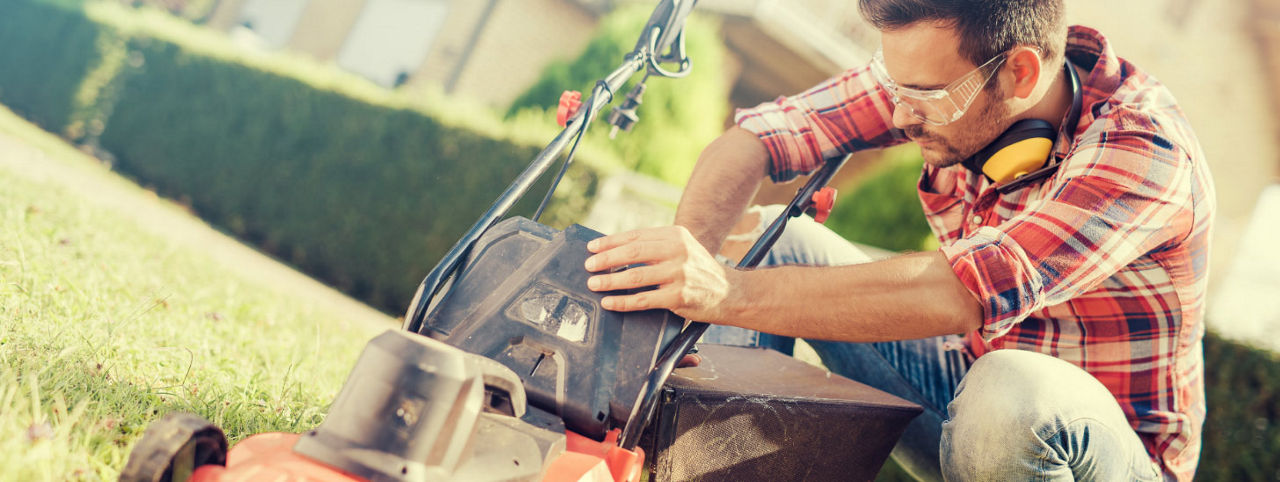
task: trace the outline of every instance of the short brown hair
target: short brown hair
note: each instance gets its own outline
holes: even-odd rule
[[[908,26],[921,21],[936,21],[950,26],[956,30],[960,39],[959,53],[977,66],[998,55],[1018,45],[1030,45],[1039,48],[1043,58],[1050,61],[1060,59],[1065,48],[1067,28],[1062,0],[860,0],[859,9],[864,18],[879,30],[891,30]]]

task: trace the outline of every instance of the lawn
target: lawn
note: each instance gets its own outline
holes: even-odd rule
[[[38,480],[115,479],[130,449],[147,425],[169,411],[192,411],[222,426],[232,442],[262,431],[302,431],[318,424],[365,342],[384,329],[396,327],[390,318],[360,307],[325,288],[280,273],[289,271],[211,230],[181,208],[119,178],[55,138],[0,108],[0,480]]]

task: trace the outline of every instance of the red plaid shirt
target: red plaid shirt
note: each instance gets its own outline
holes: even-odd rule
[[[1170,92],[1156,80],[1114,54],[1100,33],[1084,27],[1071,27],[1067,50],[1071,62],[1090,71],[1082,78],[1083,106],[1078,125],[1063,127],[1053,154],[1062,165],[1052,178],[1002,196],[987,179],[958,165],[944,169],[925,165],[917,188],[925,213],[956,275],[983,305],[983,326],[968,338],[975,356],[997,349],[1020,349],[1048,354],[1082,367],[1111,391],[1154,460],[1180,480],[1190,480],[1198,462],[1201,429],[1205,415],[1202,344],[1209,234],[1214,208],[1213,184],[1199,144]],[[865,67],[852,69],[801,94],[737,112],[738,125],[759,135],[772,155],[771,176],[778,182],[815,169],[823,159],[858,150],[906,142],[902,132],[891,127],[892,104]]]

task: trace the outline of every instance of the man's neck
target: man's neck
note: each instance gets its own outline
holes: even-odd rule
[[[1054,70],[1053,80],[1042,99],[1024,114],[1023,118],[1042,119],[1052,123],[1055,130],[1059,130],[1072,105],[1073,95],[1070,80],[1065,69],[1059,67]],[[1071,69],[1078,68],[1068,63]]]

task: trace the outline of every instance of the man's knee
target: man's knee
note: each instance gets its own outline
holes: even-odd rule
[[[965,479],[984,479],[1024,469],[1036,470],[1027,466],[1041,463],[1046,454],[1045,439],[1080,417],[1104,416],[1124,426],[1124,417],[1111,394],[1089,374],[1066,362],[1043,354],[1014,350],[1001,350],[981,356],[964,377],[948,410],[948,420],[944,422],[940,457],[944,473],[962,474]]]

